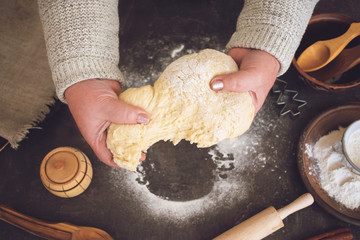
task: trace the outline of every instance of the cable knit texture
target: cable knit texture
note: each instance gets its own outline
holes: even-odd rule
[[[48,56],[53,79],[58,97],[61,101],[65,102],[64,91],[70,86],[82,80],[97,78],[101,78],[118,80],[124,86],[124,79],[118,67],[119,59],[119,31],[118,0],[38,0],[40,16],[42,21]]]
[[[40,14],[43,25],[44,32],[50,66],[58,97],[61,101],[65,102],[64,91],[70,86],[82,80],[97,78],[117,79],[124,86],[124,79],[118,67],[119,57],[119,44],[118,33],[119,29],[118,0],[38,0]],[[286,71],[297,48],[316,4],[318,0],[246,0],[242,11],[238,19],[236,30],[227,45],[227,50],[236,47],[243,47],[263,50],[275,56],[281,64],[280,75]]]
[[[294,54],[298,47],[314,8],[318,0],[245,0],[244,6],[240,14],[237,22],[236,31],[232,36],[226,47],[228,52],[231,48],[242,47],[263,50],[277,58],[281,65],[278,76],[284,74],[289,67]]]

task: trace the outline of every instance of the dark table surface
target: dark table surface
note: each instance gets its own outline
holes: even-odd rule
[[[210,239],[269,206],[282,207],[307,191],[300,177],[296,155],[299,138],[307,123],[319,113],[334,106],[360,100],[360,86],[341,92],[334,93],[315,90],[304,84],[292,66],[281,79],[288,82],[288,88],[299,92],[298,98],[307,101],[307,106],[300,108],[300,115],[294,118],[287,115],[279,117],[281,106],[276,105],[278,94],[270,93],[263,107],[256,117],[249,131],[240,137],[206,149],[199,149],[185,141],[176,146],[161,141],[149,149],[147,159],[137,173],[108,167],[99,161],[80,134],[66,105],[57,102],[52,111],[40,125],[42,129],[33,129],[17,150],[7,147],[0,154],[0,202],[30,216],[53,222],[69,222],[77,225],[98,227],[106,231],[116,239]],[[223,50],[235,27],[236,18],[242,7],[241,1],[200,0],[194,1],[135,0],[131,1],[120,1],[121,41],[121,67],[130,87],[137,87],[154,82],[167,65],[180,56],[207,48]],[[71,146],[81,149],[91,160],[94,171],[93,179],[89,187],[83,194],[71,199],[62,199],[51,194],[42,185],[39,174],[40,162],[48,152],[59,146]],[[266,239],[301,239],[342,227],[349,227],[355,236],[360,240],[360,227],[346,223],[331,215],[315,203],[310,207],[291,215],[284,221],[285,227],[271,235]],[[351,0],[337,1],[323,0],[316,6],[315,13],[336,12],[348,15],[360,21],[360,1]],[[19,229],[0,221],[0,239],[39,239]]]

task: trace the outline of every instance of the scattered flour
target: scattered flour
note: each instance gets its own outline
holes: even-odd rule
[[[251,128],[242,136],[232,139],[223,141],[208,150],[210,157],[207,161],[213,161],[217,166],[213,173],[215,181],[212,190],[206,195],[200,198],[187,201],[172,201],[156,195],[149,191],[146,184],[141,184],[137,181],[140,173],[136,173],[114,169],[110,170],[111,183],[115,188],[125,192],[135,202],[137,202],[138,210],[144,212],[144,215],[149,216],[154,219],[159,219],[166,220],[179,226],[183,226],[189,223],[189,219],[196,219],[212,212],[222,212],[218,209],[233,209],[239,202],[248,201],[249,194],[254,191],[255,179],[249,176],[253,176],[260,171],[265,171],[275,175],[279,179],[285,178],[287,174],[286,170],[281,174],[274,173],[274,171],[279,171],[277,164],[280,148],[271,142],[273,138],[263,137],[272,132],[278,132],[277,138],[280,138],[282,130],[276,122],[277,120],[270,117],[270,112],[275,109],[270,109],[266,110],[262,110],[255,119]],[[272,150],[273,154],[265,154],[264,148],[268,148]],[[281,145],[284,149],[288,149],[289,144],[288,142]],[[279,181],[280,188],[283,181]],[[153,170],[156,171],[156,165]]]
[[[271,112],[276,110],[267,106],[262,108],[254,120],[249,130],[243,135],[237,138],[221,141],[216,145],[216,149],[223,154],[233,154],[235,159],[242,159],[243,163],[244,169],[249,165],[252,165],[256,171],[259,168],[263,168],[267,166],[272,166],[272,170],[277,167],[276,162],[280,152],[284,149],[289,149],[289,140],[285,138],[280,138],[283,129],[279,127],[278,120],[271,117]],[[277,138],[278,145],[275,145],[273,141],[273,137]],[[216,160],[216,156],[213,155],[213,160]],[[265,105],[270,105],[271,103],[266,102]],[[273,135],[269,138],[267,135]]]
[[[342,150],[342,139],[345,129],[346,128],[339,128],[320,138],[313,147],[307,147],[306,151],[309,156],[314,156],[319,168],[319,175],[321,187],[333,198],[340,203],[341,203],[346,207],[350,209],[355,209],[360,207],[360,176],[353,172],[351,167],[346,160]]]
[[[176,55],[181,52],[184,48],[184,44],[181,44],[180,47],[176,48],[172,51],[171,56],[173,58],[175,58]]]
[[[273,118],[273,115],[278,111],[276,107],[273,103],[268,101],[257,115],[251,127],[246,133],[239,137],[232,139],[223,141],[208,150],[209,158],[207,161],[213,161],[216,165],[213,174],[215,180],[212,189],[208,194],[197,199],[186,201],[173,201],[156,195],[149,191],[146,184],[139,184],[139,173],[135,173],[112,168],[109,173],[111,180],[110,184],[114,187],[115,190],[126,194],[138,207],[137,211],[142,211],[147,216],[154,219],[164,219],[179,226],[183,226],[189,223],[189,219],[202,217],[206,214],[213,212],[222,212],[223,209],[233,209],[233,207],[243,201],[247,202],[248,197],[254,190],[255,179],[248,176],[254,176],[258,173],[264,171],[276,176],[279,180],[288,177],[287,171],[279,169],[277,162],[284,154],[291,155],[292,142],[293,138],[286,138],[286,131],[287,127],[281,127],[278,118]],[[127,71],[124,67],[122,70],[130,87],[139,87],[143,85],[153,83],[158,77],[163,69],[179,55],[197,52],[199,50],[184,49],[183,44],[173,50],[169,49],[170,54],[162,54],[160,59],[157,57],[162,66],[159,69],[152,66],[145,71],[140,71],[136,73]],[[291,120],[283,119],[282,126],[287,125],[291,125]],[[282,188],[281,184],[286,181],[279,181],[279,187]],[[274,144],[273,137],[277,138],[277,143]],[[153,170],[156,171],[156,165]],[[280,193],[274,192],[275,195]]]
[[[174,222],[178,224],[185,224],[189,218],[202,216],[206,213],[215,209],[219,206],[227,208],[232,208],[234,203],[233,199],[235,196],[239,199],[243,199],[247,197],[247,189],[251,186],[247,186],[245,179],[240,179],[235,174],[227,176],[226,180],[223,179],[216,181],[211,192],[205,196],[201,197],[201,198],[188,201],[171,201],[157,196],[149,191],[146,185],[142,185],[137,182],[137,175],[131,172],[121,173],[126,175],[123,180],[118,180],[116,176],[119,176],[119,171],[116,169],[112,169],[110,174],[114,176],[113,182],[121,188],[128,188],[133,194],[134,201],[140,202],[138,203],[139,209],[146,212],[146,215],[150,215],[153,218],[159,218]],[[242,181],[244,183],[239,183],[238,181]]]
[[[313,158],[314,157],[313,154],[313,145],[306,144],[305,148],[306,147],[305,153],[309,156],[307,157]]]

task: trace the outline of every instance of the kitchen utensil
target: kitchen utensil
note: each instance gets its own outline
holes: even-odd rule
[[[215,240],[249,240],[247,239],[255,240],[262,239],[267,236],[279,229],[283,227],[284,225],[282,220],[291,214],[308,206],[312,204],[314,200],[310,193],[306,193],[301,196],[297,199],[288,205],[281,209],[277,210],[272,206],[266,209],[259,213],[236,226],[215,238]]]
[[[48,153],[44,158],[40,168],[40,175],[43,183],[47,190],[57,196],[65,198],[75,197],[85,191],[91,182],[93,171],[90,161],[84,153],[77,149],[70,147],[59,147]]]
[[[114,240],[111,236],[103,230],[91,227],[79,226],[74,225],[67,223],[51,223],[36,219],[23,214],[11,209],[4,205],[0,205],[0,219],[12,225],[22,229],[32,234],[45,239],[58,240]]]
[[[273,93],[278,94],[278,97],[276,103],[279,106],[283,106],[280,112],[280,116],[283,116],[287,114],[291,114],[292,117],[296,117],[300,114],[300,110],[298,110],[307,104],[308,103],[304,100],[299,99],[295,98],[298,96],[298,91],[289,89],[287,89],[287,82],[278,78],[277,78],[274,85],[273,84],[272,91]]]
[[[332,240],[352,240],[354,237],[349,228],[341,228],[339,229],[334,230],[324,233],[305,239],[307,240]]]
[[[337,81],[332,79],[336,77],[337,77],[347,71],[354,67],[358,64],[360,63],[360,45],[357,46],[352,48],[345,49],[332,61],[328,64],[322,68],[316,71],[309,73],[312,76],[316,78],[321,81],[333,82]]]
[[[337,201],[332,197],[321,187],[320,174],[320,169],[318,168],[317,161],[313,155],[314,154],[309,153],[309,149],[323,136],[334,130],[337,130],[340,126],[345,127],[349,125],[360,118],[360,103],[352,103],[350,104],[342,105],[333,107],[321,113],[308,123],[300,137],[297,154],[299,171],[302,179],[307,189],[314,197],[316,202],[329,213],[343,221],[359,226],[360,226],[360,209],[349,209]]]
[[[352,23],[348,30],[342,35],[336,38],[328,40],[323,41],[319,41],[315,43],[306,49],[299,57],[297,61],[298,65],[306,72],[311,72],[319,69],[323,67],[335,58],[346,46],[349,42],[360,34],[360,23]]]
[[[299,78],[303,80],[305,84],[317,90],[335,92],[342,91],[360,85],[360,69],[359,65],[336,77],[336,81],[334,82],[320,80],[311,74],[315,72],[306,72],[298,65],[296,60],[303,51],[308,47],[318,41],[335,38],[345,33],[349,28],[352,23],[356,22],[353,18],[339,13],[322,13],[313,15],[310,20],[302,39],[292,61],[293,65],[299,74]],[[351,48],[360,44],[360,38],[358,37],[351,41],[347,47]]]
[[[352,134],[354,134],[359,130],[360,132],[360,120],[357,120],[348,126],[344,133],[344,135],[342,141],[342,145],[344,154],[346,158],[349,163],[353,168],[356,172],[358,174],[360,174],[360,164],[359,159],[354,159],[352,155],[353,153],[350,152],[351,149],[349,147],[350,141]],[[360,145],[356,150],[360,152]],[[353,149],[352,149],[353,151],[355,150]]]

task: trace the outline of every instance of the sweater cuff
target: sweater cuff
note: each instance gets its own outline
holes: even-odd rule
[[[83,58],[70,59],[59,64],[52,69],[52,75],[56,88],[56,92],[58,97],[62,102],[67,103],[64,94],[66,89],[74,84],[84,80],[99,78],[102,79],[110,79],[119,81],[121,87],[125,87],[125,81],[123,76],[120,70],[117,65],[113,62],[107,61],[103,59],[95,59],[83,57]]]
[[[268,25],[258,25],[239,29],[233,34],[229,42],[226,47],[227,52],[228,51],[233,48],[241,47],[246,48],[251,48],[265,51],[275,57],[279,61],[281,66],[279,71],[278,76],[284,74],[289,67],[292,60],[294,54],[297,48],[299,43],[299,39],[294,39],[290,34],[286,32],[282,29],[272,26],[270,29]]]
[[[296,0],[245,0],[243,9],[239,16],[237,23],[236,31],[232,36],[226,47],[227,52],[232,48],[242,47],[243,48],[251,48],[265,51],[274,56],[279,61],[281,66],[278,75],[284,74],[290,66],[291,61],[304,33],[315,6],[318,0],[304,0],[300,1]]]

